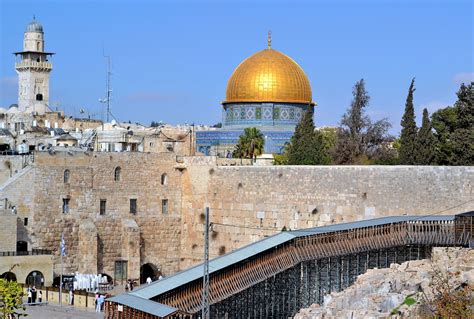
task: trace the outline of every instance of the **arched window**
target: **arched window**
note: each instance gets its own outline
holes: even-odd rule
[[[167,185],[168,180],[167,179],[167,174],[165,173],[164,172],[161,176],[161,185]]]
[[[116,181],[120,181],[121,175],[121,169],[120,167],[116,167],[114,173],[114,180]]]
[[[64,183],[69,183],[70,177],[70,170],[68,169],[67,168],[64,172]]]
[[[37,51],[40,51],[40,42],[37,42]]]
[[[8,281],[17,281],[16,275],[12,272],[6,272],[1,275],[0,274],[0,279],[4,279]]]
[[[41,287],[44,285],[44,278],[43,274],[39,271],[36,270],[29,273],[27,277],[26,276],[25,284],[30,286]]]

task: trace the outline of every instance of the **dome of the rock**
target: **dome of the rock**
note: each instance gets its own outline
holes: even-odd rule
[[[310,83],[302,68],[292,59],[286,55],[274,49],[269,48],[258,52],[243,61],[239,65],[234,71],[228,82],[224,104],[232,103],[251,102],[301,103],[308,104],[312,102],[312,95]]]

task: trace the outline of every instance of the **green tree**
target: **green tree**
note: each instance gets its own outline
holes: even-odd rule
[[[436,155],[436,140],[433,134],[428,112],[426,108],[423,111],[422,125],[417,134],[416,139],[415,164],[420,165],[429,165],[434,164],[435,159]]]
[[[15,317],[26,316],[26,314],[22,313],[21,310],[25,310],[25,306],[22,306],[22,301],[23,291],[21,286],[17,282],[13,281],[9,281],[4,279],[0,279],[0,313],[2,316],[2,318],[11,318]]]
[[[302,118],[296,127],[295,132],[292,137],[286,151],[287,163],[290,165],[312,165],[329,164],[330,160],[325,144],[324,136],[321,132],[315,131],[314,120],[313,122],[314,106],[309,106]]]
[[[400,139],[399,160],[400,164],[407,165],[411,165],[415,164],[416,139],[417,133],[417,128],[415,119],[415,115],[413,101],[413,94],[416,89],[414,87],[414,83],[415,79],[413,78],[411,82],[406,100],[405,111],[401,121],[401,125],[402,127]]]
[[[432,118],[432,124],[435,131],[435,136],[437,141],[436,156],[437,163],[441,165],[474,165],[474,118],[473,91],[472,83],[468,85],[462,84],[457,94],[458,98],[453,107],[448,106],[433,113]]]
[[[264,139],[263,135],[260,130],[254,127],[249,128],[245,128],[243,134],[241,135],[233,153],[233,157],[244,158],[248,158],[255,159],[259,155],[263,154],[264,144]]]
[[[338,131],[336,144],[331,151],[335,163],[340,164],[367,164],[374,163],[377,159],[392,156],[391,153],[387,153],[388,148],[383,146],[389,142],[388,130],[391,124],[385,119],[374,122],[365,114],[365,110],[369,103],[370,97],[365,89],[365,81],[362,79],[354,85],[353,92],[353,99],[349,108],[343,116]]]
[[[474,95],[474,89],[472,83],[468,85],[462,84],[458,92],[457,93],[458,99],[455,104],[455,109],[457,116],[457,125],[452,137],[453,138],[454,152],[454,160],[453,165],[474,165],[474,101],[473,103]]]

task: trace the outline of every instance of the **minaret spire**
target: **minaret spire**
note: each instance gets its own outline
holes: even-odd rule
[[[267,40],[268,44],[268,49],[271,49],[272,35],[272,33],[270,29],[268,32],[268,36]]]

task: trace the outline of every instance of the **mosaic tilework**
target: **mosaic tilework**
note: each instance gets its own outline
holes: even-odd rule
[[[196,138],[197,150],[209,156],[212,147],[218,145],[228,145],[231,151],[236,143],[237,144],[240,135],[243,134],[243,128],[242,130],[228,131],[219,130],[213,131],[196,131]],[[265,138],[264,153],[282,153],[285,143],[290,141],[293,131],[261,131]]]
[[[279,124],[286,125],[297,125],[303,113],[307,106],[302,104],[262,103],[248,103],[246,104],[228,104],[224,107],[223,112],[224,126],[243,125],[254,125],[252,126],[267,125],[278,126]]]

